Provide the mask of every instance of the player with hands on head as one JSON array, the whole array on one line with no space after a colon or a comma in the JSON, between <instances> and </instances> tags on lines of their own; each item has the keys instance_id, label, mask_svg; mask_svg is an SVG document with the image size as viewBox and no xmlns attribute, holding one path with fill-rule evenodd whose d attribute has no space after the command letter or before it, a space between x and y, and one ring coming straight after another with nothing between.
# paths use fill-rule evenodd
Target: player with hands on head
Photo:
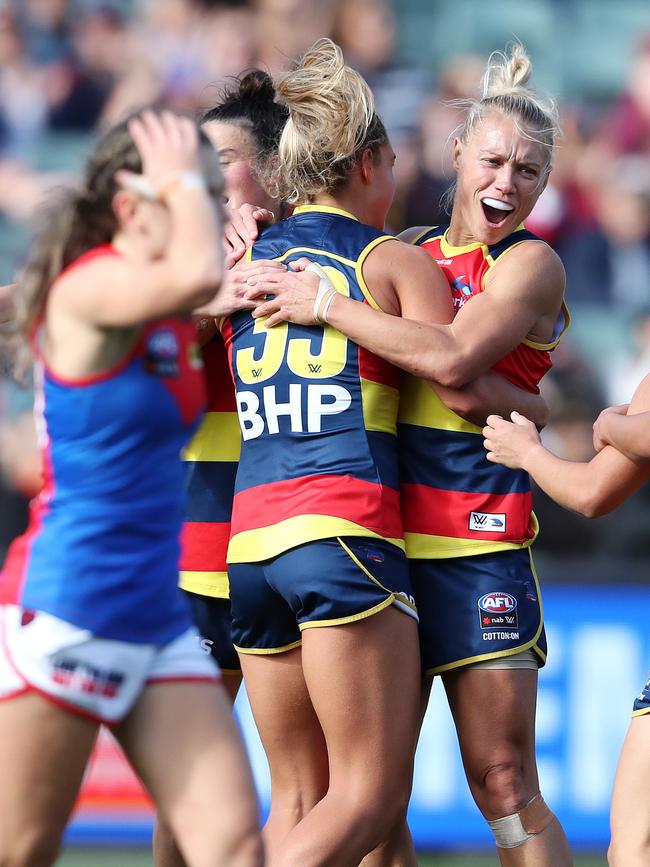
<instances>
[{"instance_id":1,"label":"player with hands on head","mask_svg":"<svg viewBox=\"0 0 650 867\"><path fill-rule=\"evenodd\" d=\"M54 863L100 724L108 725L175 834L188 867L262 867L262 851L253 784L244 749L219 681L219 667L204 653L177 585L183 494L182 448L198 424L205 400L203 373L190 312L214 297L222 278L221 212L222 178L217 158L192 121L164 112L146 111L105 133L87 164L82 184L51 214L33 245L16 287L10 337L35 356L37 426L43 457L44 488L32 503L30 528L11 546L0 577L0 777L0 863L42 867Z\"/></svg>"},{"instance_id":2,"label":"player with hands on head","mask_svg":"<svg viewBox=\"0 0 650 867\"><path fill-rule=\"evenodd\" d=\"M572 462L558 458L543 446L534 425L519 413L512 413L512 422L495 415L489 417L483 431L488 460L510 467L524 469L549 496L564 507L592 519L612 511L650 479L650 375L638 387L629 405L604 409L594 424L594 444L597 454L588 463ZM612 838L608 853L609 867L648 867L650 863L650 737L650 680L633 703L633 716L621 753L615 779L611 811Z\"/></svg>"}]
</instances>

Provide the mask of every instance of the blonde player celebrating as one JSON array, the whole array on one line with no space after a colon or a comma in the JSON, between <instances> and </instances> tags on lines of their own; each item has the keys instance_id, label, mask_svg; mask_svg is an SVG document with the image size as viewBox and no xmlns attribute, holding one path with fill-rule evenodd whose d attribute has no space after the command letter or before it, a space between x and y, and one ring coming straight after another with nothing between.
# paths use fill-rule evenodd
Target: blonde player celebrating
<instances>
[{"instance_id":1,"label":"blonde player celebrating","mask_svg":"<svg viewBox=\"0 0 650 867\"><path fill-rule=\"evenodd\" d=\"M526 87L532 64L519 44L508 55L494 54L486 71L482 98L470 101L464 124L452 146L457 177L449 226L409 231L406 236L436 259L447 278L456 313L453 324L444 326L398 320L337 293L329 297L326 321L369 350L417 376L402 387L400 419L402 513L415 596L418 601L423 665L428 675L441 674L453 713L471 792L494 833L503 867L567 867L572 860L563 829L540 795L534 745L537 668L544 664L546 648L539 587L529 550L538 531L527 474L497 470L484 459L479 427L467 424L435 398L426 379L452 387L462 386L490 368L532 394L551 365L550 355L569 321L563 301L564 272L557 254L522 226L548 180L558 123L555 107ZM257 278L251 295L274 293L254 314L268 317L267 326L285 320L307 324L312 322L318 275L273 273Z\"/></svg>"},{"instance_id":2,"label":"blonde player celebrating","mask_svg":"<svg viewBox=\"0 0 650 867\"><path fill-rule=\"evenodd\" d=\"M650 479L650 375L638 387L629 406L610 407L603 411L594 424L594 444L597 454L590 462L582 463L561 460L543 447L534 425L519 413L512 413L512 423L494 415L489 417L484 432L488 460L515 469L524 469L550 497L563 506L590 518L598 517L613 510ZM650 867L650 679L634 702L632 719L621 753L615 780L611 810L612 837L608 855L609 867Z\"/></svg>"}]
</instances>

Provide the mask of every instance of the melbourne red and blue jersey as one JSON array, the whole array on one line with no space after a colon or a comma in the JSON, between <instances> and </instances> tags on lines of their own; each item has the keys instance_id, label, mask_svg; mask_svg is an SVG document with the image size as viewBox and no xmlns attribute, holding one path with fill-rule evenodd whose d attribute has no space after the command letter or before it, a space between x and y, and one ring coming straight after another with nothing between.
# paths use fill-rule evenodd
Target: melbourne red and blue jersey
<instances>
[{"instance_id":1,"label":"melbourne red and blue jersey","mask_svg":"<svg viewBox=\"0 0 650 867\"><path fill-rule=\"evenodd\" d=\"M254 562L268 559L305 542L344 535L380 537L402 547L396 433L399 375L395 368L363 349L329 326L305 326L283 323L269 329L246 310L230 317L222 327L233 373L242 439L242 448L233 508L229 562ZM338 292L377 307L362 276L363 262L372 249L390 237L357 221L353 216L334 208L313 205L296 208L293 216L266 230L252 249L253 258L276 259L285 262L304 256L322 265Z\"/></svg>"},{"instance_id":2,"label":"melbourne red and blue jersey","mask_svg":"<svg viewBox=\"0 0 650 867\"><path fill-rule=\"evenodd\" d=\"M450 411L424 380L405 375L400 406L399 425L402 507L407 555L412 558L442 558L472 555L523 547L531 544L538 532L537 520L532 510L531 482L527 473L487 461L481 429ZM486 279L495 262L519 244L528 241L542 241L522 227L497 244L489 246L478 243L455 247L446 242L446 225L425 231L414 241L430 253L444 272L449 283L456 312L486 288ZM493 370L523 389L538 394L538 383L551 366L551 354L569 323L568 312L563 304L551 341L545 345L526 340L493 366Z\"/></svg>"},{"instance_id":3,"label":"melbourne red and blue jersey","mask_svg":"<svg viewBox=\"0 0 650 867\"><path fill-rule=\"evenodd\" d=\"M172 317L145 325L132 351L118 366L100 375L71 381L57 376L41 360L37 361L35 411L43 459L44 487L32 504L30 529L11 546L0 580L0 603L16 603L27 609L42 610L106 638L142 643L166 643L192 625L186 603L178 589L179 540L183 516L184 475L180 452L196 427L205 402L203 374L193 322ZM117 255L112 247L102 247L83 255L71 268L100 255Z\"/></svg>"}]
</instances>

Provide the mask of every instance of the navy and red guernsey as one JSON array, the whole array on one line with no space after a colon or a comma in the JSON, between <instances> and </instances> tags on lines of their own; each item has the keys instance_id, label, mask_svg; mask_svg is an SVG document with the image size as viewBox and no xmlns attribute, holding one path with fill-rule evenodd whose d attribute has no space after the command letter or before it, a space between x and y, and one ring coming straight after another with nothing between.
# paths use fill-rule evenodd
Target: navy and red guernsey
<instances>
[{"instance_id":1,"label":"navy and red guernsey","mask_svg":"<svg viewBox=\"0 0 650 867\"><path fill-rule=\"evenodd\" d=\"M525 547L531 544L538 532L537 520L532 510L531 482L528 473L488 462L483 444L482 429L461 418L446 407L425 380L404 376L400 405L399 428L402 509L408 558L443 558L473 555ZM455 312L486 288L486 279L497 260L523 242L545 243L522 227L497 244L489 246L479 243L455 247L446 240L447 225L427 230L413 241L428 251L442 269L450 285ZM493 366L493 370L517 386L532 393L539 393L538 383L551 366L551 354L569 324L569 313L563 303L550 343L542 344L526 339Z\"/></svg>"},{"instance_id":2,"label":"navy and red guernsey","mask_svg":"<svg viewBox=\"0 0 650 867\"><path fill-rule=\"evenodd\" d=\"M35 410L43 464L44 488L32 503L29 530L12 544L0 577L0 602L44 611L102 637L138 643L168 643L192 625L187 605L178 588L179 539L183 518L184 473L180 453L197 426L206 400L203 372L193 321L170 317L144 326L133 349L116 367L99 375L77 380L61 379L39 359L36 364ZM77 267L97 256L119 255L108 245L88 252L69 267Z\"/></svg>"},{"instance_id":3,"label":"navy and red guernsey","mask_svg":"<svg viewBox=\"0 0 650 867\"><path fill-rule=\"evenodd\" d=\"M263 319L255 319L245 310L227 319L221 326L233 373L242 439L241 457L236 483L228 561L232 563L260 562L307 542L340 536L377 537L403 548L399 500L396 428L400 372L328 326L303 326L285 322L267 330ZM392 238L357 221L352 215L332 207L309 205L296 208L293 216L266 230L252 248L253 257L287 262L305 256L322 266L338 292L376 307L362 274L363 261L376 246Z\"/></svg>"}]
</instances>

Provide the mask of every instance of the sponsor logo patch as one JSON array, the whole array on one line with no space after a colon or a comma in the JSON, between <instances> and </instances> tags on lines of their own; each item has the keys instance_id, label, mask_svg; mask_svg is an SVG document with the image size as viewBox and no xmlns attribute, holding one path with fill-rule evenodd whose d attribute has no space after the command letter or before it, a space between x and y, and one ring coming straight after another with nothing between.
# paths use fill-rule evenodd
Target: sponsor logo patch
<instances>
[{"instance_id":1,"label":"sponsor logo patch","mask_svg":"<svg viewBox=\"0 0 650 867\"><path fill-rule=\"evenodd\" d=\"M151 333L148 338L146 348L145 367L148 373L165 378L177 377L179 373L179 357L180 349L177 337L173 330L162 327Z\"/></svg>"},{"instance_id":2,"label":"sponsor logo patch","mask_svg":"<svg viewBox=\"0 0 650 867\"><path fill-rule=\"evenodd\" d=\"M116 696L125 679L124 673L112 670L104 670L77 660L64 657L53 661L51 675L53 682L64 687L78 690L90 694L98 695L108 698L112 698Z\"/></svg>"},{"instance_id":3,"label":"sponsor logo patch","mask_svg":"<svg viewBox=\"0 0 650 867\"><path fill-rule=\"evenodd\" d=\"M473 531L497 533L506 533L506 513L487 513L472 511L469 516L469 530Z\"/></svg>"},{"instance_id":4,"label":"sponsor logo patch","mask_svg":"<svg viewBox=\"0 0 650 867\"><path fill-rule=\"evenodd\" d=\"M481 629L494 629L495 627L509 630L518 628L517 600L511 595L504 592L496 591L483 595L478 601L479 618Z\"/></svg>"}]
</instances>

